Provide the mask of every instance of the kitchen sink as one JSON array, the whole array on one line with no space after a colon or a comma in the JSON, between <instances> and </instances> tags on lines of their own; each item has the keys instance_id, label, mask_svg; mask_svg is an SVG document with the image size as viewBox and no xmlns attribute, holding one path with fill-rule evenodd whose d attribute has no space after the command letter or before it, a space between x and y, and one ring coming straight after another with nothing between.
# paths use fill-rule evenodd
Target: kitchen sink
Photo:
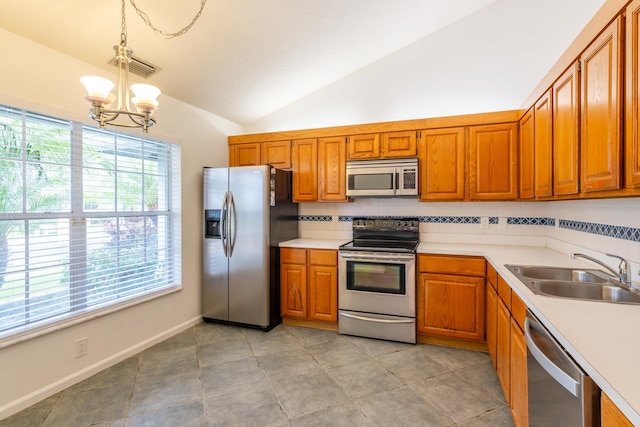
<instances>
[{"instance_id":1,"label":"kitchen sink","mask_svg":"<svg viewBox=\"0 0 640 427\"><path fill-rule=\"evenodd\" d=\"M552 280L534 280L529 282L529 288L533 290L537 290L539 294L550 295L566 298L603 301L610 302L640 304L640 294L625 289L613 283L599 283L579 282Z\"/></svg>"},{"instance_id":2,"label":"kitchen sink","mask_svg":"<svg viewBox=\"0 0 640 427\"><path fill-rule=\"evenodd\" d=\"M640 304L640 294L630 290L615 281L615 277L598 269L583 269L541 266L504 265L515 275L535 294L562 298L632 304Z\"/></svg>"},{"instance_id":3,"label":"kitchen sink","mask_svg":"<svg viewBox=\"0 0 640 427\"><path fill-rule=\"evenodd\" d=\"M578 269L557 267L535 266L510 266L505 266L516 275L531 279L556 280L576 282L596 282L600 283L607 282L613 279L614 277L598 269Z\"/></svg>"}]
</instances>

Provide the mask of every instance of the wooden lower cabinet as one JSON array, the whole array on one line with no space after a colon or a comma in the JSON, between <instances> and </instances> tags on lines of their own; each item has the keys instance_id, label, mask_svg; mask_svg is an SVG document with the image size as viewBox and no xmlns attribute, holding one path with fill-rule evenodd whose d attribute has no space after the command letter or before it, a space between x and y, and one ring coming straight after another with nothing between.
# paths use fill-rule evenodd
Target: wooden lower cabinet
<instances>
[{"instance_id":1,"label":"wooden lower cabinet","mask_svg":"<svg viewBox=\"0 0 640 427\"><path fill-rule=\"evenodd\" d=\"M528 389L527 366L527 349L523 331L526 312L526 305L501 277L497 275L492 267L488 266L487 278L490 283L497 282L495 288L491 285L487 286L487 345L507 402L511 411L515 426L519 427L528 426Z\"/></svg>"},{"instance_id":2,"label":"wooden lower cabinet","mask_svg":"<svg viewBox=\"0 0 640 427\"><path fill-rule=\"evenodd\" d=\"M601 427L632 427L633 425L630 421L611 400L604 392L601 395Z\"/></svg>"},{"instance_id":3,"label":"wooden lower cabinet","mask_svg":"<svg viewBox=\"0 0 640 427\"><path fill-rule=\"evenodd\" d=\"M503 389L507 403L510 404L510 316L509 309L503 300L498 298L496 317L497 343L496 346L496 359L497 357L496 368L497 374Z\"/></svg>"},{"instance_id":4,"label":"wooden lower cabinet","mask_svg":"<svg viewBox=\"0 0 640 427\"><path fill-rule=\"evenodd\" d=\"M498 296L496 290L487 278L486 295L486 343L494 368L497 369L497 312Z\"/></svg>"},{"instance_id":5,"label":"wooden lower cabinet","mask_svg":"<svg viewBox=\"0 0 640 427\"><path fill-rule=\"evenodd\" d=\"M516 320L512 317L510 323L510 402L511 410L515 425L521 427L528 426L528 399L527 354L527 347L523 331Z\"/></svg>"},{"instance_id":6,"label":"wooden lower cabinet","mask_svg":"<svg viewBox=\"0 0 640 427\"><path fill-rule=\"evenodd\" d=\"M337 251L320 249L282 248L280 265L281 273L281 288L280 292L281 302L281 316L288 317L328 322L337 322L338 305L337 300Z\"/></svg>"},{"instance_id":7,"label":"wooden lower cabinet","mask_svg":"<svg viewBox=\"0 0 640 427\"><path fill-rule=\"evenodd\" d=\"M419 274L417 294L417 330L419 334L479 342L484 342L485 338L485 262L484 258L476 257L429 255L419 255Z\"/></svg>"}]
</instances>

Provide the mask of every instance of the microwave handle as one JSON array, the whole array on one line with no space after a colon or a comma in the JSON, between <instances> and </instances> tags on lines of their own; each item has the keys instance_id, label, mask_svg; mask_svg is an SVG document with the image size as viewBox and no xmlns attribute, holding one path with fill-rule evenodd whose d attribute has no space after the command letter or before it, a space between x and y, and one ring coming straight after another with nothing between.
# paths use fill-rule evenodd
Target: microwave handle
<instances>
[{"instance_id":1,"label":"microwave handle","mask_svg":"<svg viewBox=\"0 0 640 427\"><path fill-rule=\"evenodd\" d=\"M400 175L397 169L395 169L395 180L394 189L394 193L396 193L400 191Z\"/></svg>"}]
</instances>

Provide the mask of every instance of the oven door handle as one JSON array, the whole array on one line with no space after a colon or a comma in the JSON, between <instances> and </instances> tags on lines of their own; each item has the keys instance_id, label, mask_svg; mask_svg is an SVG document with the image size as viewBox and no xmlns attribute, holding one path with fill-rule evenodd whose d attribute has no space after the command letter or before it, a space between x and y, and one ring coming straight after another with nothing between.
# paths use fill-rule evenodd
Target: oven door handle
<instances>
[{"instance_id":1,"label":"oven door handle","mask_svg":"<svg viewBox=\"0 0 640 427\"><path fill-rule=\"evenodd\" d=\"M398 254L390 255L386 255L382 253L373 255L366 255L351 253L339 252L339 257L346 259L362 261L399 261L401 262L412 261L415 259L415 255L396 255Z\"/></svg>"},{"instance_id":2,"label":"oven door handle","mask_svg":"<svg viewBox=\"0 0 640 427\"><path fill-rule=\"evenodd\" d=\"M365 321L381 323L390 324L411 324L416 321L413 319L399 320L389 319L382 319L367 317L360 316L341 312L338 314L343 317L348 318Z\"/></svg>"}]
</instances>

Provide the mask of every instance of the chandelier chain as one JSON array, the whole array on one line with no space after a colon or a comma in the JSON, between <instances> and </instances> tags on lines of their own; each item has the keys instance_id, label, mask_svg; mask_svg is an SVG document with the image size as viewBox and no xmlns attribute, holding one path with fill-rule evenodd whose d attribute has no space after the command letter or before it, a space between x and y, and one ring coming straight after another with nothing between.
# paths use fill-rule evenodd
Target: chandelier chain
<instances>
[{"instance_id":1,"label":"chandelier chain","mask_svg":"<svg viewBox=\"0 0 640 427\"><path fill-rule=\"evenodd\" d=\"M159 29L152 24L148 15L143 11L138 8L134 0L130 0L130 2L142 20L157 34L161 35L167 39L175 38L184 34L189 31L201 15L205 6L207 0L201 0L200 8L191 22L180 30L176 32L170 33ZM124 13L123 15L123 22L124 20Z\"/></svg>"},{"instance_id":2,"label":"chandelier chain","mask_svg":"<svg viewBox=\"0 0 640 427\"><path fill-rule=\"evenodd\" d=\"M125 0L121 0L122 13L121 14L121 29L122 27L121 36L121 43L120 43L122 46L126 46L126 42L127 30L126 26L125 9Z\"/></svg>"}]
</instances>

